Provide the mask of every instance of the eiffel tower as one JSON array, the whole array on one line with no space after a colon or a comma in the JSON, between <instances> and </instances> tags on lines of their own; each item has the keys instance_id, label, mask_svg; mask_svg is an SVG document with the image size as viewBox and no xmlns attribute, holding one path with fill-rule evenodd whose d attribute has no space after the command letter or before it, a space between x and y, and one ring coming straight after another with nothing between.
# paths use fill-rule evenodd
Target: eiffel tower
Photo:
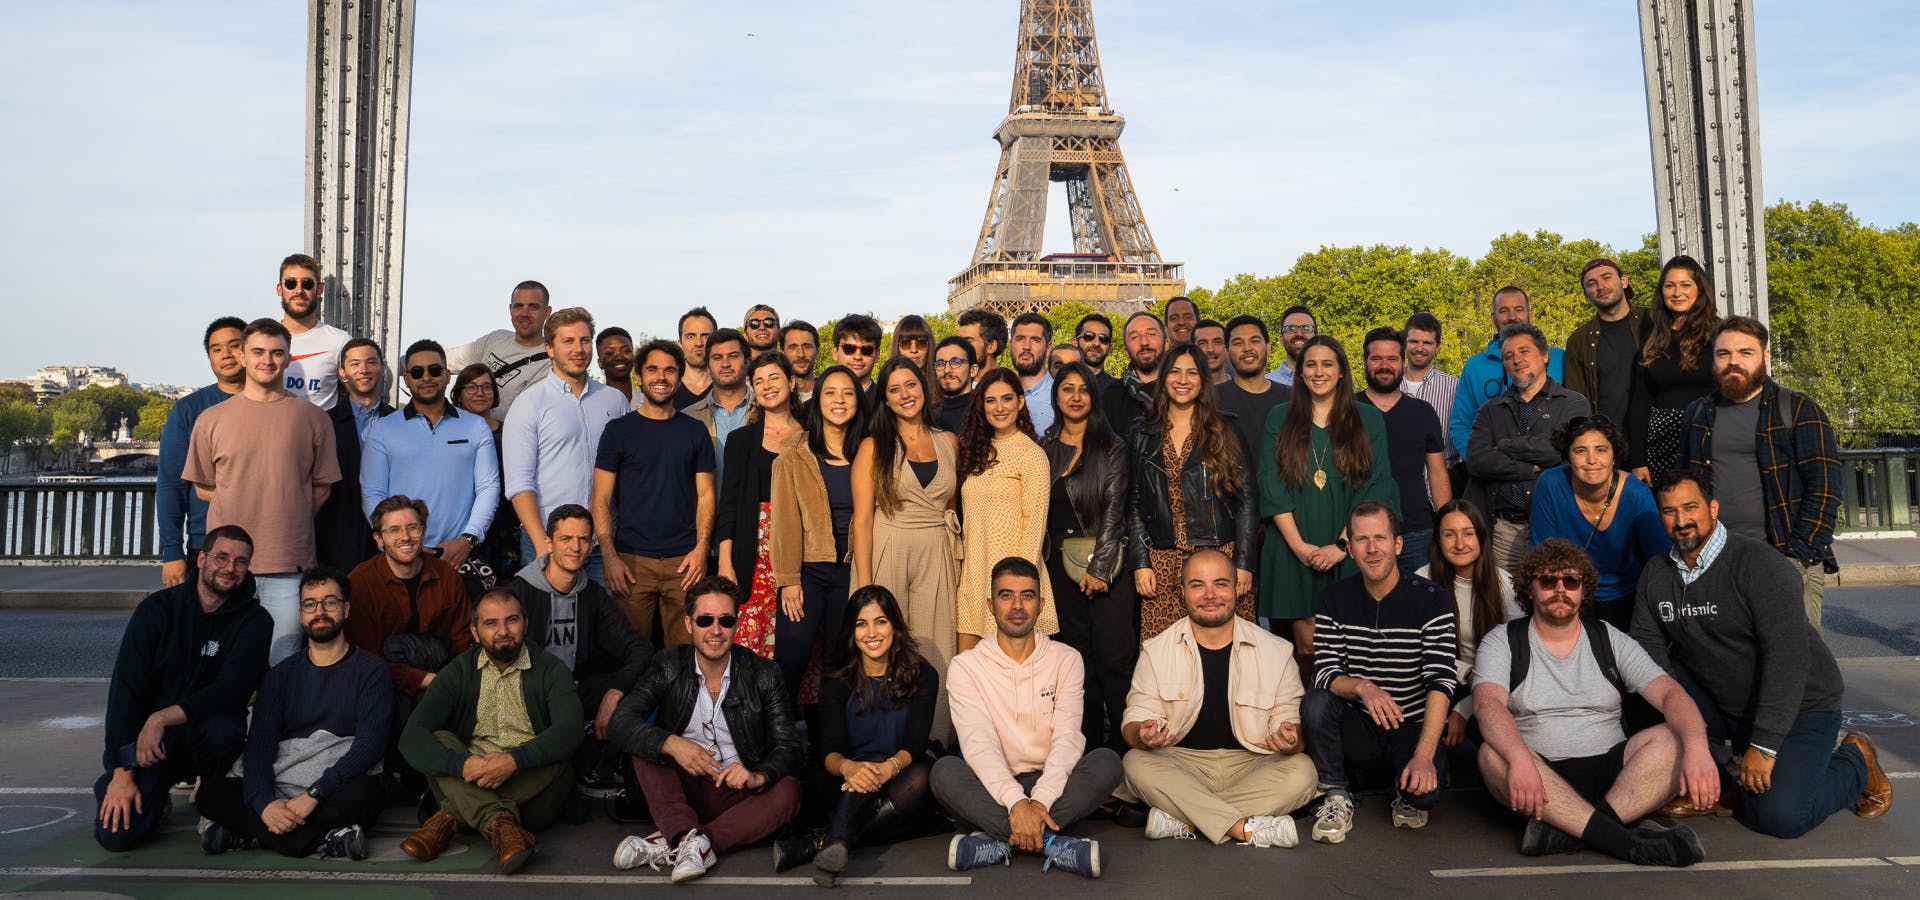
<instances>
[{"instance_id":1,"label":"eiffel tower","mask_svg":"<svg viewBox=\"0 0 1920 900\"><path fill-rule=\"evenodd\" d=\"M1163 261L1146 224L1118 143L1125 120L1108 106L1100 67L1090 0L1022 0L1009 112L993 136L1002 148L992 191L970 266L949 282L949 308L954 313L980 306L1008 317L1078 300L1110 312L1127 313L1185 292L1181 263ZM1050 182L1065 182L1074 252L1043 254L1042 244Z\"/></svg>"}]
</instances>

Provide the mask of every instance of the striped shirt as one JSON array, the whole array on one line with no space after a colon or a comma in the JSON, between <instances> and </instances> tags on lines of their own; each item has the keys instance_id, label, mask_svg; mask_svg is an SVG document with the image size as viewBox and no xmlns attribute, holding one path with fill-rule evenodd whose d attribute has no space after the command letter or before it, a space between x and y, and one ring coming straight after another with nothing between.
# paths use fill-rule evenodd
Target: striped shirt
<instances>
[{"instance_id":1,"label":"striped shirt","mask_svg":"<svg viewBox=\"0 0 1920 900\"><path fill-rule=\"evenodd\" d=\"M1314 637L1315 687L1330 690L1335 678L1344 675L1365 680L1382 689L1401 707L1410 723L1423 720L1428 691L1439 691L1451 697L1457 685L1455 616L1452 595L1423 577L1402 574L1393 590L1383 600L1373 600L1359 574L1339 581L1324 589L1318 598Z\"/></svg>"}]
</instances>

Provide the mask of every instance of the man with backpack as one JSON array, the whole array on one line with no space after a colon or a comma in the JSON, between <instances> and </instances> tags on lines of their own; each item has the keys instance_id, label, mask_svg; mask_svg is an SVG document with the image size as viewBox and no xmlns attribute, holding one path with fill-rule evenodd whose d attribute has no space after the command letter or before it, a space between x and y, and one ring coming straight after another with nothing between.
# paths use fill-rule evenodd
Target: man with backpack
<instances>
[{"instance_id":1,"label":"man with backpack","mask_svg":"<svg viewBox=\"0 0 1920 900\"><path fill-rule=\"evenodd\" d=\"M1720 790L1719 775L1709 751L1703 719L1685 690L1630 637L1597 618L1581 619L1599 576L1582 549L1555 537L1533 548L1522 558L1515 583L1522 608L1530 614L1487 633L1476 654L1473 692L1476 716L1485 739L1477 762L1493 798L1528 818L1518 849L1526 856L1569 853L1588 847L1640 865L1687 866L1706 858L1698 837L1684 824L1669 828L1644 818L1681 791L1696 805L1711 807ZM1620 710L1629 689L1659 708L1666 721L1627 737Z\"/></svg>"}]
</instances>

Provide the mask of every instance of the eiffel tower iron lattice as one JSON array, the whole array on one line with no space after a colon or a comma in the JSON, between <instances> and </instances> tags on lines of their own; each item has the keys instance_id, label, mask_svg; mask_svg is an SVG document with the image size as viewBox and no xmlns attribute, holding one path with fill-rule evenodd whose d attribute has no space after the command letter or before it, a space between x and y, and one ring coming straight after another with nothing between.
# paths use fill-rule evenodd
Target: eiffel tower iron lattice
<instances>
[{"instance_id":1,"label":"eiffel tower iron lattice","mask_svg":"<svg viewBox=\"0 0 1920 900\"><path fill-rule=\"evenodd\" d=\"M970 266L949 282L949 305L953 313L980 306L1008 317L1078 300L1109 312L1127 313L1185 292L1181 263L1164 261L1148 228L1118 143L1125 121L1108 106L1089 0L1022 0L1009 111L993 136L1002 149L991 193ZM1073 241L1072 253L1043 254L1042 241L1051 182L1064 182Z\"/></svg>"}]
</instances>

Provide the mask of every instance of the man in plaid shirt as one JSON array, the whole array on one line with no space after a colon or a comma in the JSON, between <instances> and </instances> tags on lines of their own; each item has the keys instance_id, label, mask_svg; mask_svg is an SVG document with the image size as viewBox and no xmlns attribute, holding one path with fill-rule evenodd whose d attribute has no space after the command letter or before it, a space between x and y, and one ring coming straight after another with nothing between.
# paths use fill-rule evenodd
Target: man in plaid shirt
<instances>
[{"instance_id":1,"label":"man in plaid shirt","mask_svg":"<svg viewBox=\"0 0 1920 900\"><path fill-rule=\"evenodd\" d=\"M1714 329L1712 340L1717 391L1692 403L1687 410L1682 467L1706 475L1721 506L1721 520L1732 530L1766 541L1802 568L1804 608L1812 625L1819 631L1826 574L1839 570L1831 547L1840 505L1841 468L1835 434L1823 409L1811 398L1778 385L1770 377L1766 324L1750 317L1729 316Z\"/></svg>"}]
</instances>

